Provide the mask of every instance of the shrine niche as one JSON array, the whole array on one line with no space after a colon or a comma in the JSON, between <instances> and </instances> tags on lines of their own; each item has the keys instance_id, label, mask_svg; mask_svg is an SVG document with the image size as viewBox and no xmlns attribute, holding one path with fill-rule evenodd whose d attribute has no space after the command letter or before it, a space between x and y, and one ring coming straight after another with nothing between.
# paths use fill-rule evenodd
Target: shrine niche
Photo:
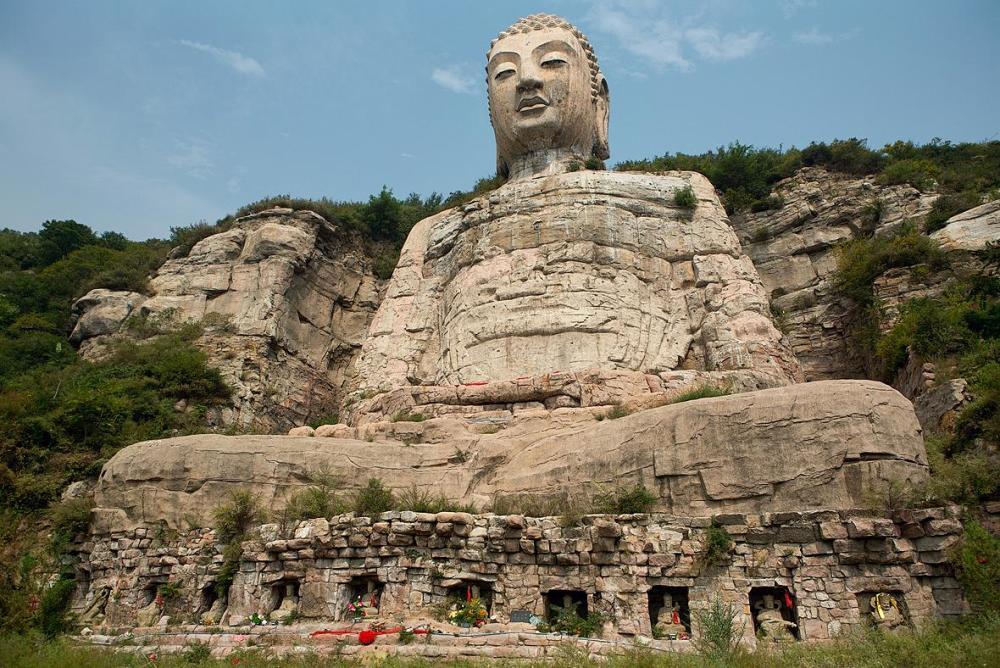
<instances>
[{"instance_id":1,"label":"shrine niche","mask_svg":"<svg viewBox=\"0 0 1000 668\"><path fill-rule=\"evenodd\" d=\"M488 582L480 580L463 580L458 583L451 585L447 588L447 597L449 600L454 599L466 601L477 598L481 601L487 612L492 613L493 597L494 593L492 584Z\"/></svg>"},{"instance_id":2,"label":"shrine niche","mask_svg":"<svg viewBox=\"0 0 1000 668\"><path fill-rule=\"evenodd\" d=\"M574 611L579 617L584 618L589 614L587 592L576 590L551 590L545 593L545 611L546 619L551 623L557 616L565 611Z\"/></svg>"},{"instance_id":3,"label":"shrine niche","mask_svg":"<svg viewBox=\"0 0 1000 668\"><path fill-rule=\"evenodd\" d=\"M795 601L790 591L784 587L756 587L751 589L749 597L754 633L759 640L774 642L784 642L798 640L800 637L797 619Z\"/></svg>"},{"instance_id":4,"label":"shrine niche","mask_svg":"<svg viewBox=\"0 0 1000 668\"><path fill-rule=\"evenodd\" d=\"M664 586L658 585L651 588L647 594L650 625L655 637L661 637L671 639L685 639L690 636L691 628L688 587Z\"/></svg>"},{"instance_id":5,"label":"shrine niche","mask_svg":"<svg viewBox=\"0 0 1000 668\"><path fill-rule=\"evenodd\" d=\"M273 584L270 591L270 601L267 607L267 618L273 622L279 622L291 620L297 615L299 598L300 583L299 579L284 579Z\"/></svg>"},{"instance_id":6,"label":"shrine niche","mask_svg":"<svg viewBox=\"0 0 1000 668\"><path fill-rule=\"evenodd\" d=\"M374 575L364 575L351 578L347 586L347 598L343 618L350 618L359 619L376 617L378 614L384 587L383 583Z\"/></svg>"},{"instance_id":7,"label":"shrine niche","mask_svg":"<svg viewBox=\"0 0 1000 668\"><path fill-rule=\"evenodd\" d=\"M858 594L859 613L862 619L871 626L887 631L894 631L910 627L909 616L905 606L905 600L902 593L897 591L866 591Z\"/></svg>"}]
</instances>

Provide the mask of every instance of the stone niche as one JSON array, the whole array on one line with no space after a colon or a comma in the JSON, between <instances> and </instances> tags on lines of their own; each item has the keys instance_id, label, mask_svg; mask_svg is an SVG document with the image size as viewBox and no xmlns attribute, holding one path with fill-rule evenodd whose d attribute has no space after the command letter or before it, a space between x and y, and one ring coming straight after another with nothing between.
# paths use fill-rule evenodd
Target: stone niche
<instances>
[{"instance_id":1,"label":"stone niche","mask_svg":"<svg viewBox=\"0 0 1000 668\"><path fill-rule=\"evenodd\" d=\"M787 587L779 586L757 586L751 588L749 594L749 602L755 635L759 637L768 633L768 622L765 618L770 615L775 617L774 622L778 622L778 617L787 624L785 633L792 639L800 639L799 627L794 596Z\"/></svg>"}]
</instances>

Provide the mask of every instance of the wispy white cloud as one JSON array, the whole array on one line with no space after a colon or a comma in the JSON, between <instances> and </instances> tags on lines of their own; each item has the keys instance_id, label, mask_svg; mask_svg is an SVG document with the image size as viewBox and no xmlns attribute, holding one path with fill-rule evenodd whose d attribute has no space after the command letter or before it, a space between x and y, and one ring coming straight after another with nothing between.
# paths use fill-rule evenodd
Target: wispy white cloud
<instances>
[{"instance_id":1,"label":"wispy white cloud","mask_svg":"<svg viewBox=\"0 0 1000 668\"><path fill-rule=\"evenodd\" d=\"M214 166L210 157L211 147L208 142L195 138L189 139L174 139L174 149L166 158L168 164L186 173L193 178L204 179L210 175Z\"/></svg>"},{"instance_id":2,"label":"wispy white cloud","mask_svg":"<svg viewBox=\"0 0 1000 668\"><path fill-rule=\"evenodd\" d=\"M179 44L192 49L209 54L227 66L240 73L253 76L265 76L265 70L257 60L238 52L226 50L211 45L180 39Z\"/></svg>"},{"instance_id":3,"label":"wispy white cloud","mask_svg":"<svg viewBox=\"0 0 1000 668\"><path fill-rule=\"evenodd\" d=\"M415 159L416 155L407 152L404 152L400 153L400 157L402 157L408 159Z\"/></svg>"},{"instance_id":4,"label":"wispy white cloud","mask_svg":"<svg viewBox=\"0 0 1000 668\"><path fill-rule=\"evenodd\" d=\"M464 72L462 68L456 65L453 65L441 68L435 68L431 74L431 79L439 85L455 93L468 94L476 94L478 91L478 81L472 76Z\"/></svg>"},{"instance_id":5,"label":"wispy white cloud","mask_svg":"<svg viewBox=\"0 0 1000 668\"><path fill-rule=\"evenodd\" d=\"M808 31L794 33L792 37L793 41L802 44L814 46L824 46L836 42L848 40L854 38L858 33L857 29L842 33L834 34L822 32L815 27Z\"/></svg>"},{"instance_id":6,"label":"wispy white cloud","mask_svg":"<svg viewBox=\"0 0 1000 668\"><path fill-rule=\"evenodd\" d=\"M723 33L713 28L695 28L685 31L685 37L699 55L708 60L720 62L739 59L750 55L760 47L764 37L763 33L759 32L735 33Z\"/></svg>"},{"instance_id":7,"label":"wispy white cloud","mask_svg":"<svg viewBox=\"0 0 1000 668\"><path fill-rule=\"evenodd\" d=\"M658 3L594 2L588 16L595 30L611 34L623 49L647 64L657 68L669 67L684 71L692 70L697 59L717 62L731 61L749 56L760 48L766 41L764 33L759 31L724 32L705 21L703 12L683 17L668 15Z\"/></svg>"},{"instance_id":8,"label":"wispy white cloud","mask_svg":"<svg viewBox=\"0 0 1000 668\"><path fill-rule=\"evenodd\" d=\"M786 18L790 18L796 14L802 9L807 8L812 8L818 6L818 0L782 0L779 4L782 12Z\"/></svg>"},{"instance_id":9,"label":"wispy white cloud","mask_svg":"<svg viewBox=\"0 0 1000 668\"><path fill-rule=\"evenodd\" d=\"M688 70L693 66L682 54L683 31L666 19L642 20L635 15L607 4L598 4L593 7L591 14L592 21L601 31L609 33L617 39L622 47L631 53L656 66L670 66L683 70Z\"/></svg>"}]
</instances>

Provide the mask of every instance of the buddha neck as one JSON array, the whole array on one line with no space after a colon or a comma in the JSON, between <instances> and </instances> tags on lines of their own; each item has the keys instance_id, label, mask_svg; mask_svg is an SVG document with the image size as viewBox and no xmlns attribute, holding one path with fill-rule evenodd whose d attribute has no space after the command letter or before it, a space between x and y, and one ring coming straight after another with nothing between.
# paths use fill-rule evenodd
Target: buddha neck
<instances>
[{"instance_id":1,"label":"buddha neck","mask_svg":"<svg viewBox=\"0 0 1000 668\"><path fill-rule=\"evenodd\" d=\"M554 175L582 169L587 159L585 152L576 148L546 148L521 155L513 159L509 165L509 180L515 180L540 176Z\"/></svg>"}]
</instances>

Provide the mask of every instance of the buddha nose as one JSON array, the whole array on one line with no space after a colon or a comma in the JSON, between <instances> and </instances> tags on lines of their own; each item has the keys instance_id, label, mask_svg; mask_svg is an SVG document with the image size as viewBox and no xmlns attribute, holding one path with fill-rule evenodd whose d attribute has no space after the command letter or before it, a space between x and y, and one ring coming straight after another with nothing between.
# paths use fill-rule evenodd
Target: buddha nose
<instances>
[{"instance_id":1,"label":"buddha nose","mask_svg":"<svg viewBox=\"0 0 1000 668\"><path fill-rule=\"evenodd\" d=\"M538 68L531 64L526 64L520 69L517 90L521 92L541 87L542 81Z\"/></svg>"}]
</instances>

